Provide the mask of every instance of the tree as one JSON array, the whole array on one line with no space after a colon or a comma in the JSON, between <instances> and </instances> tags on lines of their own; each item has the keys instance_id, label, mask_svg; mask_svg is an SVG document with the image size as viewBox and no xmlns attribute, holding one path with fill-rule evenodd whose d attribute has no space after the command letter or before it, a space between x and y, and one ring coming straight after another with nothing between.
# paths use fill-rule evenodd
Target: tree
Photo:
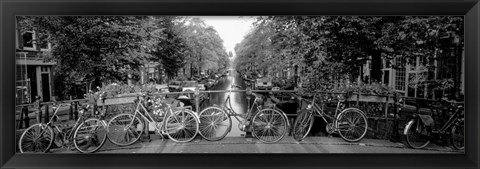
<instances>
[{"instance_id":1,"label":"tree","mask_svg":"<svg viewBox=\"0 0 480 169\"><path fill-rule=\"evenodd\" d=\"M176 23L176 20L181 19L177 17L172 17L166 16L168 17L156 17L159 27L165 28L164 32L166 36L164 40L160 41L157 45L154 55L155 60L161 62L169 79L174 77L180 69L182 67L185 65L185 56L188 49L183 38L179 35L180 33L178 29L180 23Z\"/></svg>"},{"instance_id":2,"label":"tree","mask_svg":"<svg viewBox=\"0 0 480 169\"><path fill-rule=\"evenodd\" d=\"M195 74L199 74L203 71L218 71L227 67L228 65L228 55L223 45L223 41L218 34L216 30L212 27L205 24L204 21L199 18L193 17L195 18L187 18L181 30L181 35L184 39L188 48L187 53L188 57L187 60L187 64L191 66L191 75Z\"/></svg>"},{"instance_id":3,"label":"tree","mask_svg":"<svg viewBox=\"0 0 480 169\"><path fill-rule=\"evenodd\" d=\"M367 60L371 60L372 65L371 69L370 82L380 82L382 75L382 60L389 62L397 58L414 58L419 57L431 61L439 48L456 46L449 40L439 40L443 37L463 37L463 18L451 16L420 17L416 16L265 16L258 18L255 27L235 49L238 56L235 63L240 71L246 71L250 65L261 65L268 56L261 53L269 53L274 58L267 63L272 63L259 68L266 69L287 68L292 65L303 67L302 71L306 79L315 82L312 88L323 87L327 84L334 84L344 80L353 81L360 73L359 69ZM264 29L271 30L269 34L262 34ZM268 49L262 48L267 45ZM406 59L412 61L415 59Z\"/></svg>"},{"instance_id":4,"label":"tree","mask_svg":"<svg viewBox=\"0 0 480 169\"><path fill-rule=\"evenodd\" d=\"M48 39L53 45L51 55L47 58L54 60L57 64L55 72L57 90L56 92L62 96L68 95L69 87L72 82L82 79L87 82L93 82L118 81L127 80L130 74L134 77L137 73L138 67L147 61L152 57L151 51L155 45L164 35L162 30L155 26L150 17L99 16L21 16L19 19L23 29L35 29L48 35Z\"/></svg>"}]
</instances>

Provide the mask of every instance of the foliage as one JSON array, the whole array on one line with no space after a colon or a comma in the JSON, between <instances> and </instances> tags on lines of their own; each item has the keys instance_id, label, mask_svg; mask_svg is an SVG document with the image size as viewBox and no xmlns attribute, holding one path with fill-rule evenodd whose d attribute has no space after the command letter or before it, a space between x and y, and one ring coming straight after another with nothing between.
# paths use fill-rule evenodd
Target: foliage
<instances>
[{"instance_id":1,"label":"foliage","mask_svg":"<svg viewBox=\"0 0 480 169\"><path fill-rule=\"evenodd\" d=\"M185 43L187 43L180 37L180 33L178 30L179 24L174 22L179 18L174 17L170 17L156 17L157 23L159 26L165 28L164 32L166 36L164 40L159 42L156 47L156 50L153 52L155 60L160 60L165 70L166 75L169 77L174 77L180 69L181 67L185 66L186 62L186 53L188 49Z\"/></svg>"},{"instance_id":2,"label":"foliage","mask_svg":"<svg viewBox=\"0 0 480 169\"><path fill-rule=\"evenodd\" d=\"M377 83L373 83L371 84L351 85L346 86L342 86L336 89L338 91L349 93L355 93L371 95L391 95L395 94L395 90L393 88Z\"/></svg>"},{"instance_id":3,"label":"foliage","mask_svg":"<svg viewBox=\"0 0 480 169\"><path fill-rule=\"evenodd\" d=\"M136 85L120 84L114 83L112 84L106 85L100 88L99 92L105 92L107 98L114 97L118 96L119 95L134 93L153 93L157 91L155 87L156 86L142 85Z\"/></svg>"},{"instance_id":4,"label":"foliage","mask_svg":"<svg viewBox=\"0 0 480 169\"><path fill-rule=\"evenodd\" d=\"M218 34L216 30L212 27L205 24L204 21L196 17L191 18L186 18L183 23L178 29L180 33L180 35L184 40L187 47L186 56L186 64L190 66L191 70L191 75L197 74L198 76L203 70L204 72L208 71L217 72L222 69L226 69L229 63L228 60L228 55L223 45L223 41Z\"/></svg>"},{"instance_id":5,"label":"foliage","mask_svg":"<svg viewBox=\"0 0 480 169\"><path fill-rule=\"evenodd\" d=\"M149 16L17 16L20 33L34 30L39 38L35 43L42 45L47 42L52 42L52 52L39 53L47 60L51 60L57 63L54 70L55 94L61 96L70 95L76 83L81 82L88 85L89 87L111 82L124 82L128 80L138 80L140 76L140 67L149 62L161 63L161 67L170 79L175 77L181 68L188 64L193 65L200 70L213 70L226 69L229 63L227 54L222 41L215 29L206 25L198 18L189 19L184 17L162 16L153 17Z\"/></svg>"},{"instance_id":6,"label":"foliage","mask_svg":"<svg viewBox=\"0 0 480 169\"><path fill-rule=\"evenodd\" d=\"M304 85L309 90L320 90L329 91L342 85L354 83L360 74L359 68L369 60L371 66L370 79L367 83L377 83L381 82L383 64L381 60L386 60L395 69L402 68L407 64L411 64L419 57L426 72L432 72L441 67L434 67L433 61L438 60L437 50L457 46L462 46L463 28L463 18L456 16L315 16L264 16L258 18L251 32L245 36L244 40L236 46L235 50L237 54L235 61L236 68L243 73L247 73L254 71L272 74L286 70L295 65L300 67ZM451 83L441 82L447 79L436 79L432 80L418 79L419 83L432 86L436 89L448 89ZM395 62L396 58L407 62ZM442 83L445 87L440 87Z\"/></svg>"},{"instance_id":7,"label":"foliage","mask_svg":"<svg viewBox=\"0 0 480 169\"><path fill-rule=\"evenodd\" d=\"M270 22L266 21L256 23L256 27L244 37L244 40L235 46L236 57L234 63L235 61L235 68L240 71L246 73L250 75L254 73L258 73L263 75L267 74L264 72L277 72L274 70L280 70L282 65L279 65L281 56L275 56L274 53L275 48L271 42L271 36L273 36L273 29L271 29ZM266 71L259 72L256 70L264 70Z\"/></svg>"},{"instance_id":8,"label":"foliage","mask_svg":"<svg viewBox=\"0 0 480 169\"><path fill-rule=\"evenodd\" d=\"M51 55L49 59L54 60L57 64L55 72L57 76L62 78L56 86L65 86L72 82L79 80L86 82L98 81L119 80L124 81L128 79L128 75L138 76L137 69L147 60L151 58L150 52L158 40L163 39L163 29L155 27L150 17L99 16L26 16L18 18L21 24L24 29L34 29L49 35L48 41L52 42L53 46ZM66 94L64 90L58 94Z\"/></svg>"}]
</instances>

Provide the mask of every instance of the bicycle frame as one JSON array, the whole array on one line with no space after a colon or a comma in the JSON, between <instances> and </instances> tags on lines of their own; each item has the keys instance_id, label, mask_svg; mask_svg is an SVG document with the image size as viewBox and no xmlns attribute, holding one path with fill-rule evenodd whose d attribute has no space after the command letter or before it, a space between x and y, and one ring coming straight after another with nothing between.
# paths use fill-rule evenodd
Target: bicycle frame
<instances>
[{"instance_id":1,"label":"bicycle frame","mask_svg":"<svg viewBox=\"0 0 480 169\"><path fill-rule=\"evenodd\" d=\"M434 124L433 127L431 130L432 133L436 133L445 134L447 130L448 129L453 125L457 122L464 112L463 108L464 107L460 106L456 108L454 114L451 115L447 121L438 131ZM415 120L411 120L404 126L408 126L416 120L420 120L418 116L415 116ZM405 127L404 134L405 135L407 134L407 130L405 130L409 127ZM418 128L420 124L421 123L416 123L417 125L416 127Z\"/></svg>"},{"instance_id":2,"label":"bicycle frame","mask_svg":"<svg viewBox=\"0 0 480 169\"><path fill-rule=\"evenodd\" d=\"M241 120L237 117L241 117L245 119L250 119L252 116L253 108L256 107L257 107L258 110L257 100L257 97L255 97L254 102L251 106L252 107L246 108L248 109L246 113L248 113L245 115L239 114L233 110L232 105L231 107L231 102L230 95L232 91L230 89L227 96L227 97L224 102L222 106L223 109L227 111L225 112L229 115L227 116L232 116L240 122Z\"/></svg>"},{"instance_id":3,"label":"bicycle frame","mask_svg":"<svg viewBox=\"0 0 480 169\"><path fill-rule=\"evenodd\" d=\"M63 132L60 128L59 130L58 126L54 126L54 129L58 131L56 132L61 135L63 139L62 140L64 145L67 142L65 141L72 139L72 137L76 128L81 124L80 122L82 118L78 118L77 121L76 121L74 126L69 130L67 131L69 132Z\"/></svg>"},{"instance_id":4,"label":"bicycle frame","mask_svg":"<svg viewBox=\"0 0 480 169\"><path fill-rule=\"evenodd\" d=\"M161 135L161 131L162 131L166 128L164 128L166 121L164 120L161 122L156 122L152 116L150 114L145 107L141 102L143 100L139 100L136 102L138 102L136 107L135 112L133 116L135 117L139 114L142 118L150 123L156 124L160 123L160 126L156 125L153 125L157 132ZM173 111L170 105L167 104L168 108L169 111L165 113L164 117L169 117L167 116L173 113ZM133 119L127 127L128 128L132 125L133 125ZM144 111L146 115L140 112L140 108ZM177 118L176 116L173 117Z\"/></svg>"},{"instance_id":5,"label":"bicycle frame","mask_svg":"<svg viewBox=\"0 0 480 169\"><path fill-rule=\"evenodd\" d=\"M56 130L56 132L55 131L53 132L57 133L61 136L62 140L62 144L65 145L67 140L71 139L72 136L76 128L81 124L80 121L83 121L83 116L82 116L77 119L74 125L71 129L66 132L62 131L58 126L54 125L53 124L53 119L56 117L58 117L57 114L59 110L63 105L64 104L60 104L56 109L54 113L50 119L49 122L45 124L45 126L49 126ZM55 138L57 137L55 136L54 136ZM81 114L83 115L83 113Z\"/></svg>"},{"instance_id":6,"label":"bicycle frame","mask_svg":"<svg viewBox=\"0 0 480 169\"><path fill-rule=\"evenodd\" d=\"M325 117L329 118L334 124L336 127L336 123L337 121L335 120L340 112L341 111L340 108L342 102L339 100L337 103L334 116L333 117L329 115L324 112L323 108L316 104L315 99L316 101L316 95L318 94L314 94L314 97L311 103L312 106L311 109L314 113L314 116L319 116L327 123L329 122Z\"/></svg>"},{"instance_id":7,"label":"bicycle frame","mask_svg":"<svg viewBox=\"0 0 480 169\"><path fill-rule=\"evenodd\" d=\"M447 129L451 127L462 115L463 111L463 107L458 107L460 108L456 108L455 113L451 115L447 121L442 127L440 130L434 130L441 133L445 133Z\"/></svg>"}]
</instances>

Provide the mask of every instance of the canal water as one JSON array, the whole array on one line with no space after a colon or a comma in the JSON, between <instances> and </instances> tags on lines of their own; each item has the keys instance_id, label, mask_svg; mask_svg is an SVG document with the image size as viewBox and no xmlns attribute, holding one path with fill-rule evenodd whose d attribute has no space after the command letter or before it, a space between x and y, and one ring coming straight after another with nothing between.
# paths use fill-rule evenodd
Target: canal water
<instances>
[{"instance_id":1,"label":"canal water","mask_svg":"<svg viewBox=\"0 0 480 169\"><path fill-rule=\"evenodd\" d=\"M235 71L230 71L230 75L220 78L218 84L208 90L246 90L246 85L240 75ZM247 101L245 92L231 92L230 95L232 109L237 113L242 114L246 113L247 109ZM225 92L226 93L210 93L208 104L209 106L214 105L223 105L229 93ZM240 131L238 127L239 123L237 119L232 116L232 129L230 133L225 137L235 137L244 136L245 132ZM239 89L231 89L232 83L242 87Z\"/></svg>"}]
</instances>

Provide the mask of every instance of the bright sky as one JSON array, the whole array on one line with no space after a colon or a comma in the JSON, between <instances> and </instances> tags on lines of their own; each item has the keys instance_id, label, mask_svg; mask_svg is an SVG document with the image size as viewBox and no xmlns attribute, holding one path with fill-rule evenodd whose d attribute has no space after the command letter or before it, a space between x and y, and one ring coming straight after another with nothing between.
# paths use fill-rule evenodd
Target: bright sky
<instances>
[{"instance_id":1,"label":"bright sky","mask_svg":"<svg viewBox=\"0 0 480 169\"><path fill-rule=\"evenodd\" d=\"M227 51L227 53L231 51L235 58L235 53L234 48L236 44L242 42L243 38L252 27L252 23L256 20L255 17L249 16L242 16L244 17L236 16L200 16L200 18L205 21L206 24L212 26L216 29L220 36L223 40L224 45Z\"/></svg>"}]
</instances>

